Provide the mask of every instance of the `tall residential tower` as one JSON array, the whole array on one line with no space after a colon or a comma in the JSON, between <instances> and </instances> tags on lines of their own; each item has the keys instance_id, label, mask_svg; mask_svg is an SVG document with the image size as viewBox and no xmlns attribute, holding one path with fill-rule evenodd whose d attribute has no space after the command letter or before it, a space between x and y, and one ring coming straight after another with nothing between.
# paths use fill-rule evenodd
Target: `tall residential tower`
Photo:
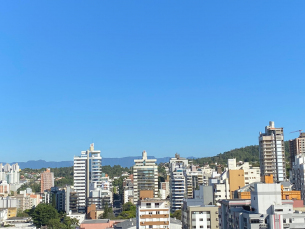
<instances>
[{"instance_id":1,"label":"tall residential tower","mask_svg":"<svg viewBox=\"0 0 305 229\"><path fill-rule=\"evenodd\" d=\"M42 193L46 190L51 189L51 187L54 187L54 173L50 171L50 168L48 168L42 173L41 174L41 193Z\"/></svg>"},{"instance_id":2,"label":"tall residential tower","mask_svg":"<svg viewBox=\"0 0 305 229\"><path fill-rule=\"evenodd\" d=\"M136 204L137 202L140 198L140 191L153 190L153 197L158 197L158 167L156 163L156 159L149 159L148 160L146 151L142 151L142 159L134 160L135 164L133 167L134 189L134 203Z\"/></svg>"},{"instance_id":3,"label":"tall residential tower","mask_svg":"<svg viewBox=\"0 0 305 229\"><path fill-rule=\"evenodd\" d=\"M78 196L78 208L80 212L84 212L87 206L87 202L89 197L90 192L89 188L91 183L95 183L97 187L101 187L101 176L102 170L101 166L102 162L102 158L99 150L94 150L94 145L93 142L90 146L89 150L85 151L81 151L81 156L74 156L74 189Z\"/></svg>"},{"instance_id":4,"label":"tall residential tower","mask_svg":"<svg viewBox=\"0 0 305 229\"><path fill-rule=\"evenodd\" d=\"M300 133L300 135L299 137L292 140L289 140L289 145L290 163L290 168L294 168L293 167L295 160L295 156L299 155L300 154L305 153L305 133Z\"/></svg>"},{"instance_id":5,"label":"tall residential tower","mask_svg":"<svg viewBox=\"0 0 305 229\"><path fill-rule=\"evenodd\" d=\"M186 188L185 169L187 168L188 164L188 159L184 158L180 158L180 154L175 154L175 158L171 158L170 161L170 198L171 212L175 212L177 210L181 210L183 202L183 198L185 197L186 193Z\"/></svg>"},{"instance_id":6,"label":"tall residential tower","mask_svg":"<svg viewBox=\"0 0 305 229\"><path fill-rule=\"evenodd\" d=\"M284 137L283 132L283 128L274 128L274 122L270 121L268 126L265 127L265 133L259 133L259 156L260 160L261 178L264 182L264 177L269 175L273 175L274 182L277 183L285 180L286 178L285 154Z\"/></svg>"}]
</instances>

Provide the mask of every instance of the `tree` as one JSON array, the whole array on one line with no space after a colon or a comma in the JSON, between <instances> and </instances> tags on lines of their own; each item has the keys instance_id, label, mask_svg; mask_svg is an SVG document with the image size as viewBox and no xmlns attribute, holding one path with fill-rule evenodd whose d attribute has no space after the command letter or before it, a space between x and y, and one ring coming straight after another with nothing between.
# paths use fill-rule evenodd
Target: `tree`
<instances>
[{"instance_id":1,"label":"tree","mask_svg":"<svg viewBox=\"0 0 305 229\"><path fill-rule=\"evenodd\" d=\"M48 222L48 228L55 229L62 229L66 228L65 225L60 222L60 219L49 219Z\"/></svg>"},{"instance_id":2,"label":"tree","mask_svg":"<svg viewBox=\"0 0 305 229\"><path fill-rule=\"evenodd\" d=\"M126 203L122 206L122 210L124 210L119 214L118 218L123 219L135 218L136 216L136 206L130 202L127 203Z\"/></svg>"},{"instance_id":3,"label":"tree","mask_svg":"<svg viewBox=\"0 0 305 229\"><path fill-rule=\"evenodd\" d=\"M179 220L181 220L182 213L181 210L179 210L175 211L175 212L171 214L171 218L175 218Z\"/></svg>"},{"instance_id":4,"label":"tree","mask_svg":"<svg viewBox=\"0 0 305 229\"><path fill-rule=\"evenodd\" d=\"M38 205L37 205L35 209L31 215L33 220L33 222L37 227L41 227L43 224L43 226L48 225L49 221L49 220L53 219L53 221L50 223L56 223L54 220L57 219L59 219L59 217L58 213L56 209L50 205L49 205L42 203Z\"/></svg>"},{"instance_id":5,"label":"tree","mask_svg":"<svg viewBox=\"0 0 305 229\"><path fill-rule=\"evenodd\" d=\"M20 209L18 209L17 212L17 217L27 217L30 215L24 211L23 211Z\"/></svg>"},{"instance_id":6,"label":"tree","mask_svg":"<svg viewBox=\"0 0 305 229\"><path fill-rule=\"evenodd\" d=\"M108 205L105 205L104 212L102 216L103 219L114 219L115 217L115 216L111 207L108 207Z\"/></svg>"}]
</instances>

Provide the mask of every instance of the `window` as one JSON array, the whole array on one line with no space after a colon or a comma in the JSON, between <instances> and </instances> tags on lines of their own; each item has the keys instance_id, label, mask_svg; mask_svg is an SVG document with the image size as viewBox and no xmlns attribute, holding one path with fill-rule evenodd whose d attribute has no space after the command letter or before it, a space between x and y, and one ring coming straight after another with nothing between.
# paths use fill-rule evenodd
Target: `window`
<instances>
[{"instance_id":1,"label":"window","mask_svg":"<svg viewBox=\"0 0 305 229\"><path fill-rule=\"evenodd\" d=\"M151 203L146 203L146 208L151 208Z\"/></svg>"},{"instance_id":2,"label":"window","mask_svg":"<svg viewBox=\"0 0 305 229\"><path fill-rule=\"evenodd\" d=\"M159 203L155 203L155 208L159 208Z\"/></svg>"}]
</instances>

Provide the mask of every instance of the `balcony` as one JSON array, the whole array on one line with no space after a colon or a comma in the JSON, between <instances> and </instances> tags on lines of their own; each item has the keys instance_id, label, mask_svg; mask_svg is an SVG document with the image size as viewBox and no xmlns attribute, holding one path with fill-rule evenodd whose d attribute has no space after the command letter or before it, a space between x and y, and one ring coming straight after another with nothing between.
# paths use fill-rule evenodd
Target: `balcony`
<instances>
[{"instance_id":1,"label":"balcony","mask_svg":"<svg viewBox=\"0 0 305 229\"><path fill-rule=\"evenodd\" d=\"M150 215L141 215L140 217L141 219L150 218L169 218L169 215L167 214L154 214Z\"/></svg>"}]
</instances>

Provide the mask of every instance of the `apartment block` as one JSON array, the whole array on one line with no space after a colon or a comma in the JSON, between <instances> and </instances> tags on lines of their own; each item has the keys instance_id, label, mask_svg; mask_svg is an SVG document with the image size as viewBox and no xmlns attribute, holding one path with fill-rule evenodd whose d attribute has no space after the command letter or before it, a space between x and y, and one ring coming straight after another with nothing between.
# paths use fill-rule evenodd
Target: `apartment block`
<instances>
[{"instance_id":1,"label":"apartment block","mask_svg":"<svg viewBox=\"0 0 305 229\"><path fill-rule=\"evenodd\" d=\"M199 186L203 184L203 173L201 169L197 169L197 167L193 165L191 165L183 172L185 173L186 185L186 189L187 193L186 194L186 198L193 198L193 194L194 190L199 189Z\"/></svg>"},{"instance_id":2,"label":"apartment block","mask_svg":"<svg viewBox=\"0 0 305 229\"><path fill-rule=\"evenodd\" d=\"M170 225L170 212L169 203L166 201L162 200L158 198L148 198L146 199L141 199L138 201L136 218L137 224L136 228L138 229L159 228L171 228Z\"/></svg>"},{"instance_id":3,"label":"apartment block","mask_svg":"<svg viewBox=\"0 0 305 229\"><path fill-rule=\"evenodd\" d=\"M283 181L286 179L285 151L284 140L283 128L276 128L273 121L270 121L268 126L265 127L265 133L259 133L259 152L260 162L261 178L272 174L274 179L275 183Z\"/></svg>"},{"instance_id":4,"label":"apartment block","mask_svg":"<svg viewBox=\"0 0 305 229\"><path fill-rule=\"evenodd\" d=\"M213 205L203 205L202 202L198 201L194 201L191 199L185 199L183 204L182 213L182 229L202 229L200 228L207 229L209 228L214 229L218 229L219 227L218 211L218 207Z\"/></svg>"},{"instance_id":5,"label":"apartment block","mask_svg":"<svg viewBox=\"0 0 305 229\"><path fill-rule=\"evenodd\" d=\"M153 192L154 197L158 197L158 167L156 163L156 159L149 159L148 160L146 151L142 151L142 159L140 159L134 160L135 164L133 167L134 195L134 203L138 203L140 191L145 190L152 190Z\"/></svg>"},{"instance_id":6,"label":"apartment block","mask_svg":"<svg viewBox=\"0 0 305 229\"><path fill-rule=\"evenodd\" d=\"M10 194L10 185L6 182L8 181L3 181L5 180L1 181L0 182L0 195L4 196Z\"/></svg>"},{"instance_id":7,"label":"apartment block","mask_svg":"<svg viewBox=\"0 0 305 229\"><path fill-rule=\"evenodd\" d=\"M175 157L170 159L170 198L171 212L175 212L177 210L181 210L183 202L183 199L186 193L186 186L185 171L188 165L188 159L184 158L181 158L179 154L176 154Z\"/></svg>"},{"instance_id":8,"label":"apartment block","mask_svg":"<svg viewBox=\"0 0 305 229\"><path fill-rule=\"evenodd\" d=\"M54 187L54 173L50 171L50 168L48 168L42 173L41 174L41 193L42 193L46 190L51 189L51 187Z\"/></svg>"},{"instance_id":9,"label":"apartment block","mask_svg":"<svg viewBox=\"0 0 305 229\"><path fill-rule=\"evenodd\" d=\"M88 199L90 194L90 184L95 183L97 187L101 187L102 183L101 175L102 173L102 158L100 155L100 151L94 149L94 144L92 143L87 151L81 151L81 156L74 156L74 189L77 194L78 198L78 206L79 212L85 213L86 208Z\"/></svg>"},{"instance_id":10,"label":"apartment block","mask_svg":"<svg viewBox=\"0 0 305 229\"><path fill-rule=\"evenodd\" d=\"M0 163L0 181L5 181L9 184L19 184L20 175L19 173L20 169L18 163L10 165L11 164L5 164L4 167L2 163Z\"/></svg>"},{"instance_id":11,"label":"apartment block","mask_svg":"<svg viewBox=\"0 0 305 229\"><path fill-rule=\"evenodd\" d=\"M258 167L254 167L250 166L249 162L240 162L238 165L235 158L231 159L228 159L228 167L219 175L213 173L211 181L215 182L212 184L214 188L214 199L218 206L220 201L223 199L233 199L235 191L245 186L253 183L260 182L260 170Z\"/></svg>"},{"instance_id":12,"label":"apartment block","mask_svg":"<svg viewBox=\"0 0 305 229\"><path fill-rule=\"evenodd\" d=\"M246 229L261 228L277 229L300 228L304 228L305 218L305 214L300 212L294 211L294 200L282 200L281 189L281 184L274 184L256 183L253 190L251 192L251 199L245 200L222 200L219 219L221 229L238 229L242 228Z\"/></svg>"},{"instance_id":13,"label":"apartment block","mask_svg":"<svg viewBox=\"0 0 305 229\"><path fill-rule=\"evenodd\" d=\"M295 156L295 159L293 163L293 168L292 166L291 171L290 180L293 185L293 189L301 192L301 199L304 200L305 200L305 186L304 182L305 178L305 153L302 153Z\"/></svg>"},{"instance_id":14,"label":"apartment block","mask_svg":"<svg viewBox=\"0 0 305 229\"><path fill-rule=\"evenodd\" d=\"M297 155L305 153L305 133L300 133L300 135L299 137L292 140L289 140L289 145L290 163L290 168L292 168L294 164L295 160L295 158Z\"/></svg>"}]
</instances>

